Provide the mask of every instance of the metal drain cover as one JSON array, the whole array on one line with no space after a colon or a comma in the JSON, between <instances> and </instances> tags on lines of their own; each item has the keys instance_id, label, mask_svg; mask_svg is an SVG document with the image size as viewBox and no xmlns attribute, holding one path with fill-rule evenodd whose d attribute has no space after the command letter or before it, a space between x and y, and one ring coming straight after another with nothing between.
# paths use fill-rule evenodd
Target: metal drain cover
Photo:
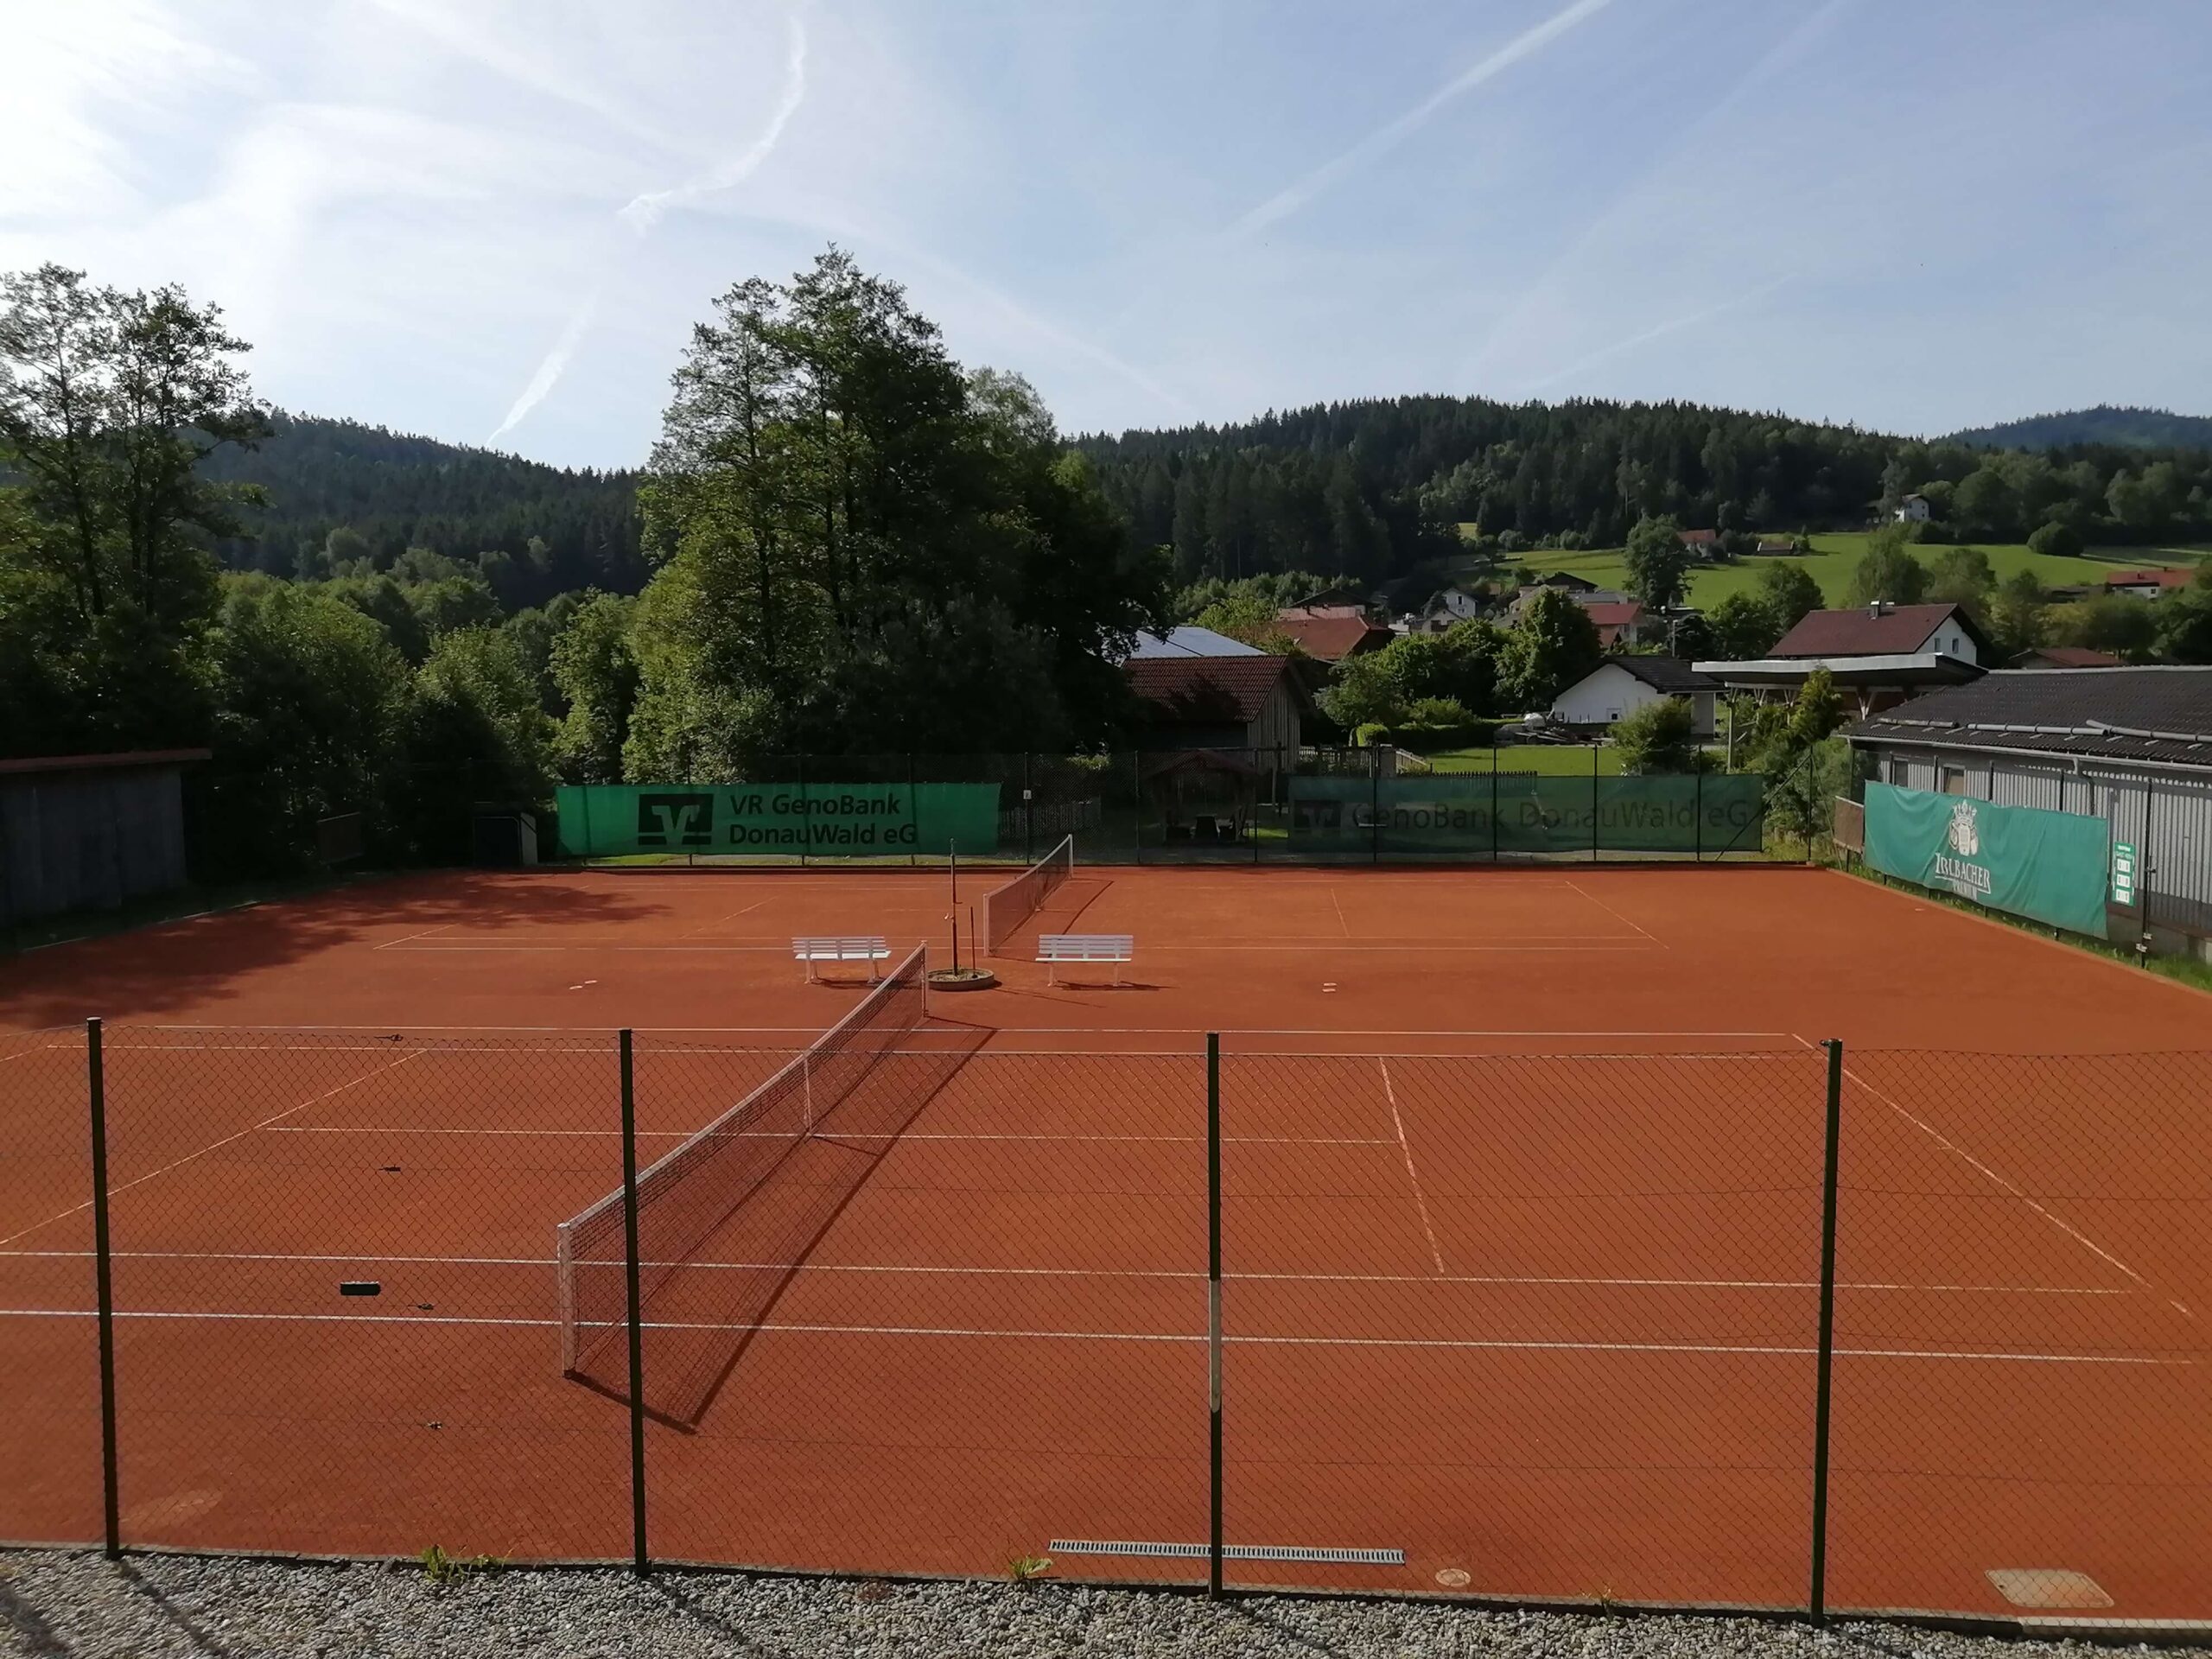
<instances>
[{"instance_id":1,"label":"metal drain cover","mask_svg":"<svg viewBox=\"0 0 2212 1659\"><path fill-rule=\"evenodd\" d=\"M1989 1569L1985 1575L2005 1598L2017 1606L2041 1609L2078 1609L2110 1607L2113 1599L2091 1577L2070 1569Z\"/></svg>"}]
</instances>

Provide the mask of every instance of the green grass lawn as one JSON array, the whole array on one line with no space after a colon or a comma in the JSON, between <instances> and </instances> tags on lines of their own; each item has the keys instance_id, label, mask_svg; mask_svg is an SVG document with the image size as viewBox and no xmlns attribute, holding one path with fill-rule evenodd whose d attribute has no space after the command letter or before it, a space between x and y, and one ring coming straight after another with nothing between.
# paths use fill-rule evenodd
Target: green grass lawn
<instances>
[{"instance_id":1,"label":"green grass lawn","mask_svg":"<svg viewBox=\"0 0 2212 1659\"><path fill-rule=\"evenodd\" d=\"M1534 773L1544 776L1586 777L1592 774L1593 748L1578 746L1519 745L1497 748L1482 747L1440 752L1425 757L1438 774L1490 773L1495 754L1499 770L1506 773ZM1621 771L1621 752L1610 746L1594 748L1598 776L1618 776Z\"/></svg>"},{"instance_id":2,"label":"green grass lawn","mask_svg":"<svg viewBox=\"0 0 2212 1659\"><path fill-rule=\"evenodd\" d=\"M1985 554L1999 582L2024 569L2031 569L2047 586L2098 586L2114 569L2195 563L2208 556L2205 549L2180 546L2096 550L2087 558L2063 558L2035 554L2021 544L1974 543ZM1831 607L1847 603L1852 573L1866 552L1869 532L1840 532L1814 536L1814 553L1791 560L1815 577ZM1622 549L1567 553L1534 550L1516 556L1516 562L1541 571L1564 570L1615 590L1625 590L1627 574ZM1706 609L1730 594L1754 588L1761 569L1777 557L1753 556L1734 564L1696 569L1690 576L1689 601ZM1917 543L1911 550L1926 563L1948 550L1947 544Z\"/></svg>"}]
</instances>

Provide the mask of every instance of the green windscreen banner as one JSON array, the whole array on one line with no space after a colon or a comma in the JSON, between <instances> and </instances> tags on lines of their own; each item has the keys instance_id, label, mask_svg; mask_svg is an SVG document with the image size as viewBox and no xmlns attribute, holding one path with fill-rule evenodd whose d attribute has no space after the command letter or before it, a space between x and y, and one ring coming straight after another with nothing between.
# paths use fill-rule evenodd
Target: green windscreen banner
<instances>
[{"instance_id":1,"label":"green windscreen banner","mask_svg":"<svg viewBox=\"0 0 2212 1659\"><path fill-rule=\"evenodd\" d=\"M555 791L561 849L567 856L597 857L659 853L841 857L902 856L910 854L988 855L997 851L1000 787L996 783L849 783L807 781L715 785L571 785Z\"/></svg>"},{"instance_id":2,"label":"green windscreen banner","mask_svg":"<svg viewBox=\"0 0 2212 1659\"><path fill-rule=\"evenodd\" d=\"M1871 868L1900 879L2092 937L2105 938L2108 825L2103 818L1988 802L1872 782L1866 785L1865 860Z\"/></svg>"},{"instance_id":3,"label":"green windscreen banner","mask_svg":"<svg viewBox=\"0 0 2212 1659\"><path fill-rule=\"evenodd\" d=\"M1495 855L1656 853L1697 856L1762 850L1764 780L1750 774L1580 778L1470 773L1377 779L1300 775L1290 779L1290 844L1294 854L1484 859Z\"/></svg>"}]
</instances>

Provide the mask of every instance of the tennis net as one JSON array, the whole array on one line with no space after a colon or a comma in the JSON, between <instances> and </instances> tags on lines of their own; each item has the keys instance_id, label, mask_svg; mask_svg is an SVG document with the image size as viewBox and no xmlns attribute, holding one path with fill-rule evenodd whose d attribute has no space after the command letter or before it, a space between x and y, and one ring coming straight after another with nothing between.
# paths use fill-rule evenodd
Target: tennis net
<instances>
[{"instance_id":1,"label":"tennis net","mask_svg":"<svg viewBox=\"0 0 2212 1659\"><path fill-rule=\"evenodd\" d=\"M987 895L984 903L984 931L988 949L995 954L1001 944L1032 918L1048 895L1072 874L1074 868L1074 842L1072 835L1066 836L1026 872Z\"/></svg>"},{"instance_id":2,"label":"tennis net","mask_svg":"<svg viewBox=\"0 0 2212 1659\"><path fill-rule=\"evenodd\" d=\"M734 1107L637 1175L640 1306L685 1267L791 1154L832 1117L926 1014L927 946L917 946L861 1004ZM563 1373L588 1376L594 1353L627 1328L627 1297L623 1192L618 1188L557 1228L556 1250Z\"/></svg>"}]
</instances>

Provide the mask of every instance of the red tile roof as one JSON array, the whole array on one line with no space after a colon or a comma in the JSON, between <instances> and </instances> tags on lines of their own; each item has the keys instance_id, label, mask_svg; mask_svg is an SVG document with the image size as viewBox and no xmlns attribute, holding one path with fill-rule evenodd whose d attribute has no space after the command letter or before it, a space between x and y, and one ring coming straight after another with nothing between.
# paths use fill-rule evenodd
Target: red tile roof
<instances>
[{"instance_id":1,"label":"red tile roof","mask_svg":"<svg viewBox=\"0 0 2212 1659\"><path fill-rule=\"evenodd\" d=\"M1719 532L1713 529L1685 530L1679 532L1679 539L1682 544L1692 546L1707 546L1714 544L1718 541Z\"/></svg>"},{"instance_id":2,"label":"red tile roof","mask_svg":"<svg viewBox=\"0 0 2212 1659\"><path fill-rule=\"evenodd\" d=\"M2013 658L2011 665L2016 668L2093 668L2121 666L2121 659L2111 654L2088 648L2059 645L2034 648L2019 653Z\"/></svg>"},{"instance_id":3,"label":"red tile roof","mask_svg":"<svg viewBox=\"0 0 2212 1659\"><path fill-rule=\"evenodd\" d=\"M2156 585L2163 590L2187 587L2194 578L2195 571L2190 568L2158 568L2118 571L2107 575L2104 582L2105 588Z\"/></svg>"},{"instance_id":4,"label":"red tile roof","mask_svg":"<svg viewBox=\"0 0 2212 1659\"><path fill-rule=\"evenodd\" d=\"M1808 658L1910 654L1917 652L1941 626L1955 618L1983 650L1987 648L1979 632L1952 603L1881 606L1878 614L1873 607L1815 611L1808 614L1767 653L1770 658Z\"/></svg>"},{"instance_id":5,"label":"red tile roof","mask_svg":"<svg viewBox=\"0 0 2212 1659\"><path fill-rule=\"evenodd\" d=\"M1584 603L1581 607L1601 629L1606 627L1624 628L1634 626L1641 619L1644 608L1640 601L1601 601Z\"/></svg>"},{"instance_id":6,"label":"red tile roof","mask_svg":"<svg viewBox=\"0 0 2212 1659\"><path fill-rule=\"evenodd\" d=\"M1256 719L1288 665L1288 658L1271 656L1135 658L1123 665L1132 688L1156 721L1179 724L1248 722Z\"/></svg>"},{"instance_id":7,"label":"red tile roof","mask_svg":"<svg viewBox=\"0 0 2212 1659\"><path fill-rule=\"evenodd\" d=\"M1276 627L1313 658L1330 663L1389 643L1389 631L1374 626L1357 607L1290 607L1279 612Z\"/></svg>"}]
</instances>

